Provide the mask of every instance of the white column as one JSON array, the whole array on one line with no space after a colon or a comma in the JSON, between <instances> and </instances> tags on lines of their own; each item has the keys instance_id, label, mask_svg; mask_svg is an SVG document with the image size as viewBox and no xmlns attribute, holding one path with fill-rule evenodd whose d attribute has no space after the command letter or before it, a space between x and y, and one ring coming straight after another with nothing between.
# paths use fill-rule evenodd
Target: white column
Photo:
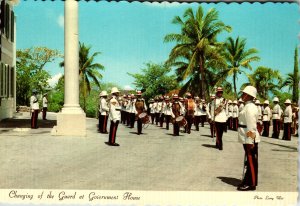
<instances>
[{"instance_id":1,"label":"white column","mask_svg":"<svg viewBox=\"0 0 300 206\"><path fill-rule=\"evenodd\" d=\"M64 107L62 108L62 112L57 114L57 126L53 128L52 133L53 135L86 136L86 116L79 104L79 54L78 13L78 2L75 0L65 0L64 29L65 27L64 40L64 45L65 47L64 52L65 56L64 63L65 86L64 99Z\"/></svg>"},{"instance_id":2,"label":"white column","mask_svg":"<svg viewBox=\"0 0 300 206\"><path fill-rule=\"evenodd\" d=\"M65 0L65 9L64 24L65 28L64 39L64 57L65 55L64 63L65 85L64 102L64 106L62 110L63 113L81 113L83 112L79 105L79 48L78 25L78 2L74 0Z\"/></svg>"}]
</instances>

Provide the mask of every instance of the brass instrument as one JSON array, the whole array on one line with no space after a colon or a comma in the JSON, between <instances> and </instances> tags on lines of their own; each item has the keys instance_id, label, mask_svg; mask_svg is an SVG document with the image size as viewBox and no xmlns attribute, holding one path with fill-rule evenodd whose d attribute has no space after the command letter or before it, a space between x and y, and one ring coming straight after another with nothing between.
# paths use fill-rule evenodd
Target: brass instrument
<instances>
[{"instance_id":1,"label":"brass instrument","mask_svg":"<svg viewBox=\"0 0 300 206\"><path fill-rule=\"evenodd\" d=\"M220 113L221 113L224 108L225 108L226 104L226 102L227 102L225 98L223 100L219 105L214 111L214 116L216 116Z\"/></svg>"}]
</instances>

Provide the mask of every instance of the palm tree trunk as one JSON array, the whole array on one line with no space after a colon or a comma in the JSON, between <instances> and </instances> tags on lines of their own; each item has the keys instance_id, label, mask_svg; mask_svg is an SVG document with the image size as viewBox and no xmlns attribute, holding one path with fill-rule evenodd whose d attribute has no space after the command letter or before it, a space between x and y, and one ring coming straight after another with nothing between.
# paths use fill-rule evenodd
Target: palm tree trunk
<instances>
[{"instance_id":1,"label":"palm tree trunk","mask_svg":"<svg viewBox=\"0 0 300 206\"><path fill-rule=\"evenodd\" d=\"M233 80L234 88L235 96L237 99L238 94L237 96L236 83L236 74L234 71L233 76Z\"/></svg>"},{"instance_id":2,"label":"palm tree trunk","mask_svg":"<svg viewBox=\"0 0 300 206\"><path fill-rule=\"evenodd\" d=\"M201 78L200 83L200 98L203 99L204 97L204 82L205 84L204 77L204 68L203 55L200 55L199 67L200 71Z\"/></svg>"}]
</instances>

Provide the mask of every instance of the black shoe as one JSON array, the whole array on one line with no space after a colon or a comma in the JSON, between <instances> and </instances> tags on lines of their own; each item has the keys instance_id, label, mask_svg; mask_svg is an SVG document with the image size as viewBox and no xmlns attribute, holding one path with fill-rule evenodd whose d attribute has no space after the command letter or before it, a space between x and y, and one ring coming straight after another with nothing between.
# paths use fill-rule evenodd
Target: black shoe
<instances>
[{"instance_id":1,"label":"black shoe","mask_svg":"<svg viewBox=\"0 0 300 206\"><path fill-rule=\"evenodd\" d=\"M251 191L256 190L256 186L252 186L245 185L238 187L237 190L242 191Z\"/></svg>"}]
</instances>

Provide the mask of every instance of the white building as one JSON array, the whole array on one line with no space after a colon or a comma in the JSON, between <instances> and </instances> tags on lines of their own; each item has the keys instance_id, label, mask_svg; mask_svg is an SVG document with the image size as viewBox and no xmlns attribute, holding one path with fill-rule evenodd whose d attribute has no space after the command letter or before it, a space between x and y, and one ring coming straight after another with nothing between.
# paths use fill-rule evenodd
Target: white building
<instances>
[{"instance_id":1,"label":"white building","mask_svg":"<svg viewBox=\"0 0 300 206\"><path fill-rule=\"evenodd\" d=\"M0 31L1 35L0 42L0 120L7 118L12 118L16 110L16 31L16 21L13 9L13 5L7 0L0 0L1 9L0 14Z\"/></svg>"}]
</instances>

